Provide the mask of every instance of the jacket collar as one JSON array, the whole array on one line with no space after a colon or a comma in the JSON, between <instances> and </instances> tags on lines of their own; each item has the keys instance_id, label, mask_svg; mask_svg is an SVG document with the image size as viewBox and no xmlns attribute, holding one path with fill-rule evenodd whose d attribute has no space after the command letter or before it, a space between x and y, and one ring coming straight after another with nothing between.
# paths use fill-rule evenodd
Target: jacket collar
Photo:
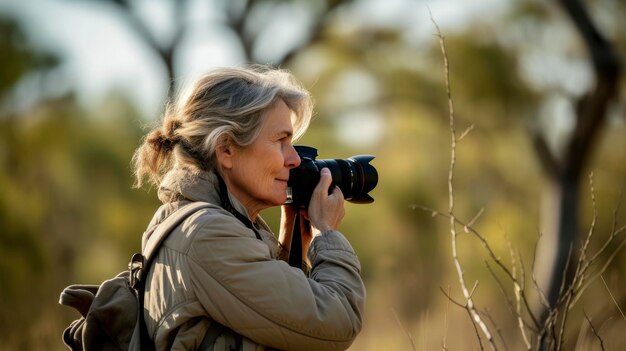
<instances>
[{"instance_id":1,"label":"jacket collar","mask_svg":"<svg viewBox=\"0 0 626 351\"><path fill-rule=\"evenodd\" d=\"M165 204L182 200L197 201L206 202L221 206L219 181L217 175L214 171L198 171L187 168L175 168L167 173L164 177L159 187L158 194L159 199ZM242 203L238 200L228 190L228 196L234 209L250 219L249 213Z\"/></svg>"},{"instance_id":2,"label":"jacket collar","mask_svg":"<svg viewBox=\"0 0 626 351\"><path fill-rule=\"evenodd\" d=\"M158 190L158 197L164 204L156 214L144 235L144 241L148 239L158 224L162 222L167 216L181 205L176 202L185 201L198 201L207 202L221 207L219 180L216 174L211 171L199 171L186 168L175 168L167 173L162 180ZM254 224L259 231L262 241L268 245L271 257L275 258L278 254L278 241L272 233L269 227L261 217L257 215L257 220ZM248 218L250 217L245 207L229 192L228 194L232 207Z\"/></svg>"}]
</instances>

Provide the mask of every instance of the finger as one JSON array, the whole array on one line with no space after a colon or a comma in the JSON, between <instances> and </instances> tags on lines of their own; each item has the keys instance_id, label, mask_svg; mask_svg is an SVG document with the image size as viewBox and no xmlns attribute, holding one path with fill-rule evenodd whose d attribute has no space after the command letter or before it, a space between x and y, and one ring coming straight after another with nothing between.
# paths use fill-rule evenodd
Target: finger
<instances>
[{"instance_id":1,"label":"finger","mask_svg":"<svg viewBox=\"0 0 626 351\"><path fill-rule=\"evenodd\" d=\"M329 169L327 168L323 168L320 172L320 181L318 185L316 190L321 191L328 191L329 188L332 182L332 177Z\"/></svg>"},{"instance_id":2,"label":"finger","mask_svg":"<svg viewBox=\"0 0 626 351\"><path fill-rule=\"evenodd\" d=\"M337 186L335 186L330 190L331 194L339 196L343 196L343 191L340 190L342 189Z\"/></svg>"},{"instance_id":3,"label":"finger","mask_svg":"<svg viewBox=\"0 0 626 351\"><path fill-rule=\"evenodd\" d=\"M335 186L332 190L332 196L334 196L343 200L344 196L342 191L341 190L338 186Z\"/></svg>"}]
</instances>

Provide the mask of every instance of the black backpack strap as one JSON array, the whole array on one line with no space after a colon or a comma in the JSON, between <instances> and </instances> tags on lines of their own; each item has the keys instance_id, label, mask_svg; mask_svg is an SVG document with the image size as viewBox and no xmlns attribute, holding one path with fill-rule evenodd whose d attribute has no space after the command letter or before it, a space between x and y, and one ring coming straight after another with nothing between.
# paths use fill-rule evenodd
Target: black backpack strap
<instances>
[{"instance_id":1,"label":"black backpack strap","mask_svg":"<svg viewBox=\"0 0 626 351\"><path fill-rule=\"evenodd\" d=\"M221 176L216 171L216 174L219 184L220 191L219 192L221 204L222 208L223 208L232 214L247 227L253 231L257 239L262 240L262 239L258 231L254 226L251 220L247 217L235 209L230 200L228 194L228 190L225 182Z\"/></svg>"}]
</instances>

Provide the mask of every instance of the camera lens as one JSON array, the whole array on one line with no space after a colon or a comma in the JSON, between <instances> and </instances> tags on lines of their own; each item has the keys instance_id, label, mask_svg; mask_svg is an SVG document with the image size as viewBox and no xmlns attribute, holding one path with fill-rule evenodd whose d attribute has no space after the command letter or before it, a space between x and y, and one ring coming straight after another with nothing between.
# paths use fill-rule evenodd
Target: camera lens
<instances>
[{"instance_id":1,"label":"camera lens","mask_svg":"<svg viewBox=\"0 0 626 351\"><path fill-rule=\"evenodd\" d=\"M373 202L375 200L367 194L376 187L378 180L378 175L377 171L370 163L374 158L374 156L368 155L357 155L348 159L353 167L355 176L354 175L353 192L350 201L354 203L360 203L365 204Z\"/></svg>"},{"instance_id":2,"label":"camera lens","mask_svg":"<svg viewBox=\"0 0 626 351\"><path fill-rule=\"evenodd\" d=\"M301 162L300 166L290 171L288 198L287 204L303 206L307 206L310 200L311 195L320 178L320 172L324 167L329 169L333 180L332 184L340 188L346 200L353 203L366 204L375 201L368 193L376 187L378 180L378 174L376 170L369 162L375 158L371 155L360 155L345 159L336 159L314 160L317 155L317 149L307 146L295 146L296 150L301 158Z\"/></svg>"}]
</instances>

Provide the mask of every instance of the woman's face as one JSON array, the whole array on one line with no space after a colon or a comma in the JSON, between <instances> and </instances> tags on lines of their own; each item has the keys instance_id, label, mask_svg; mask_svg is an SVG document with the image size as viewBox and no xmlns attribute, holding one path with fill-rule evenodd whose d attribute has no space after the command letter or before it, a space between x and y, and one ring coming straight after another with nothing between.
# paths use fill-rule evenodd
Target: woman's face
<instances>
[{"instance_id":1,"label":"woman's face","mask_svg":"<svg viewBox=\"0 0 626 351\"><path fill-rule=\"evenodd\" d=\"M242 148L235 146L230 148L230 155L226 157L227 162L222 164L224 176L230 191L247 209L252 219L263 209L274 206L282 205L287 199L287 184L290 169L297 167L300 163L300 159L292 144L293 127L291 120L292 112L282 100L278 100L264 115L259 135L251 145Z\"/></svg>"}]
</instances>

